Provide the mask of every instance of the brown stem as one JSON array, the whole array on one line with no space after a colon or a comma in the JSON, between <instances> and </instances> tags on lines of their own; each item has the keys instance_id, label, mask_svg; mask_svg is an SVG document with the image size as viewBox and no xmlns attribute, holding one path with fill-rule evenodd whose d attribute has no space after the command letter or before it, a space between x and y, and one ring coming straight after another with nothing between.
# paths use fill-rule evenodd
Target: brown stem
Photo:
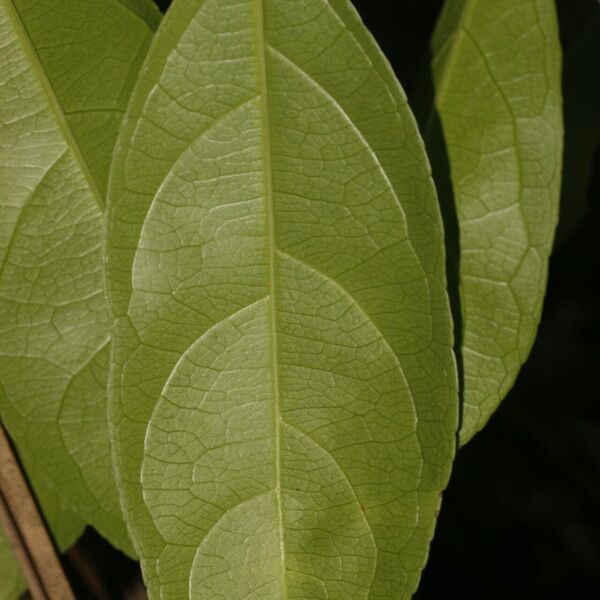
<instances>
[{"instance_id":1,"label":"brown stem","mask_svg":"<svg viewBox=\"0 0 600 600\"><path fill-rule=\"evenodd\" d=\"M33 600L46 599L42 584L39 579L36 572L23 541L14 522L4 496L0 492L0 525L5 533L11 549L19 564L25 580L29 588L30 593Z\"/></svg>"},{"instance_id":2,"label":"brown stem","mask_svg":"<svg viewBox=\"0 0 600 600\"><path fill-rule=\"evenodd\" d=\"M22 473L12 447L3 427L0 422L0 522L4 529L17 559L34 600L74 600L74 596L63 570L48 532L35 504L32 494Z\"/></svg>"}]
</instances>

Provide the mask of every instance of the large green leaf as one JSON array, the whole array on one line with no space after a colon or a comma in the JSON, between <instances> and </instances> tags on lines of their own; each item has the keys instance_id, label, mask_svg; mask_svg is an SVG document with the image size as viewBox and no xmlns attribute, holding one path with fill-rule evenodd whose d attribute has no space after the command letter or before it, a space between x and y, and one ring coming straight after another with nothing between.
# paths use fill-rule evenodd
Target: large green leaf
<instances>
[{"instance_id":1,"label":"large green leaf","mask_svg":"<svg viewBox=\"0 0 600 600\"><path fill-rule=\"evenodd\" d=\"M531 347L539 321L546 284L547 264L557 220L561 170L562 130L560 79L560 48L553 0L447 0L433 38L433 82L435 90L434 108L425 127L425 136L446 211L449 240L459 237L458 276L462 322L457 325L464 380L464 407L460 439L463 444L482 428L512 384ZM452 183L445 186L446 168ZM443 141L436 134L440 123Z\"/></svg>"},{"instance_id":2,"label":"large green leaf","mask_svg":"<svg viewBox=\"0 0 600 600\"><path fill-rule=\"evenodd\" d=\"M73 541L84 523L90 523L120 548L131 550L122 518L110 462L110 448L106 420L106 389L109 331L102 290L101 259L104 196L113 146L133 84L159 16L148 0L73 0L0 0L0 260L0 407L2 419L15 442L56 539L62 548Z\"/></svg>"},{"instance_id":3,"label":"large green leaf","mask_svg":"<svg viewBox=\"0 0 600 600\"><path fill-rule=\"evenodd\" d=\"M16 560L9 543L1 528L0 529L0 600L17 600L25 590L25 585Z\"/></svg>"},{"instance_id":4,"label":"large green leaf","mask_svg":"<svg viewBox=\"0 0 600 600\"><path fill-rule=\"evenodd\" d=\"M108 287L115 318L111 410L121 492L152 598L297 598L376 599L408 597L417 584L454 452L457 408L450 314L446 295L441 221L425 154L405 98L388 64L346 0L190 0L175 1L155 37L123 125L111 175Z\"/></svg>"}]
</instances>

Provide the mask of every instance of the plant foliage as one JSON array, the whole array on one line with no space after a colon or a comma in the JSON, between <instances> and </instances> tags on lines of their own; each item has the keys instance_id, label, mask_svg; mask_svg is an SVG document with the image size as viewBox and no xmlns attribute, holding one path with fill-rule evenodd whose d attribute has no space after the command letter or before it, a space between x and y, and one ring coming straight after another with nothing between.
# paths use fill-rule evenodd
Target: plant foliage
<instances>
[{"instance_id":1,"label":"plant foliage","mask_svg":"<svg viewBox=\"0 0 600 600\"><path fill-rule=\"evenodd\" d=\"M437 186L450 216L446 219L448 235L458 237L457 282L460 312L457 328L463 380L463 408L460 438L464 444L483 426L509 390L532 345L539 322L546 285L548 261L558 216L562 151L562 105L560 85L560 51L554 2L550 0L447 0L441 13L432 42L435 99L424 132L438 179L442 181L448 168L451 185Z\"/></svg>"},{"instance_id":2,"label":"plant foliage","mask_svg":"<svg viewBox=\"0 0 600 600\"><path fill-rule=\"evenodd\" d=\"M348 3L311 0L291 7L285 2L175 2L153 43L124 122L111 177L108 287L115 316L111 413L119 479L134 538L151 590L157 595L207 597L363 597L368 591L383 596L414 590L453 454L457 410L449 311L445 295L441 223L423 149L404 98L387 64Z\"/></svg>"},{"instance_id":3,"label":"plant foliage","mask_svg":"<svg viewBox=\"0 0 600 600\"><path fill-rule=\"evenodd\" d=\"M2 41L0 95L0 146L2 154L0 181L2 196L0 290L0 366L2 419L15 442L39 501L60 547L70 546L86 523L92 524L115 545L129 551L131 547L122 518L112 471L106 416L106 384L108 361L109 330L102 288L102 242L104 198L112 150L127 101L159 15L151 3L79 0L67 4L46 0L3 0L0 4L0 37Z\"/></svg>"},{"instance_id":4,"label":"plant foliage","mask_svg":"<svg viewBox=\"0 0 600 600\"><path fill-rule=\"evenodd\" d=\"M456 448L480 430L511 386L534 340L546 284L547 263L558 215L562 149L561 60L555 10L552 0L446 0L432 39L431 81L424 80L417 107L428 154L399 82L349 0L174 0L163 21L151 0L0 0L0 391L0 416L12 437L58 546L68 548L88 523L122 551L139 556L150 598L297 599L409 598L418 584ZM5 539L0 536L0 584L0 598L14 599L23 585Z\"/></svg>"}]
</instances>

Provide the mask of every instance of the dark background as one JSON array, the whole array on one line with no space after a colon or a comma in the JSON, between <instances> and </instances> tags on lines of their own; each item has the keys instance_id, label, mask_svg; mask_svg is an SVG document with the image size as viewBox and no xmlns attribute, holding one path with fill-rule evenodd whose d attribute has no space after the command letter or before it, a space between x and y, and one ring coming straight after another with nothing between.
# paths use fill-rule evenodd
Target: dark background
<instances>
[{"instance_id":1,"label":"dark background","mask_svg":"<svg viewBox=\"0 0 600 600\"><path fill-rule=\"evenodd\" d=\"M600 408L598 404L600 384L600 254L596 245L600 234L600 212L597 200L600 190L598 152L589 192L590 208L573 231L561 231L550 266L548 291L537 342L512 391L484 430L458 453L450 485L445 493L431 553L416 599L429 600L458 596L462 598L509 599L600 598ZM429 39L442 4L440 0L379 1L357 0L353 2L389 59L409 97L420 79L427 76ZM138 577L137 566L112 550L92 532L88 532L68 558L69 566L81 580L81 566L89 555L106 566L92 580L110 582L102 597L123 598L123 583ZM562 42L566 56L598 6L596 0L558 0ZM581 112L576 98L588 95L587 84L566 64L564 97L567 113L567 153L576 152L579 134L572 122ZM570 217L574 203L566 183L562 210ZM586 57L592 69L599 69L600 55ZM579 185L586 183L578 176Z\"/></svg>"}]
</instances>

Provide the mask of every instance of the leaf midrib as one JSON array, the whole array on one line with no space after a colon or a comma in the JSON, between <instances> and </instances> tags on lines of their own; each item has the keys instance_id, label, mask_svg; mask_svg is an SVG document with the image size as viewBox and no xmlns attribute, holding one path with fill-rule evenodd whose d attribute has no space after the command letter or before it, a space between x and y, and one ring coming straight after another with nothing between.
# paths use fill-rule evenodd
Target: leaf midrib
<instances>
[{"instance_id":1,"label":"leaf midrib","mask_svg":"<svg viewBox=\"0 0 600 600\"><path fill-rule=\"evenodd\" d=\"M21 16L13 0L0 0L4 7L18 39L25 53L28 57L31 68L43 91L67 146L71 151L88 185L94 199L101 213L105 212L103 198L90 171L75 137L68 123L62 106L46 73Z\"/></svg>"},{"instance_id":2,"label":"leaf midrib","mask_svg":"<svg viewBox=\"0 0 600 600\"><path fill-rule=\"evenodd\" d=\"M263 150L263 169L266 212L265 216L267 233L266 237L268 260L269 284L269 328L271 375L273 391L274 447L275 493L277 505L279 542L281 558L281 582L283 598L287 598L287 593L285 573L286 569L283 516L281 455L282 451L281 405L278 366L277 330L276 317L276 265L275 222L271 154L271 141L268 94L268 81L266 59L266 45L264 27L264 11L263 0L253 0L253 15L255 23L257 61L259 84L259 98L261 121L261 134Z\"/></svg>"}]
</instances>

